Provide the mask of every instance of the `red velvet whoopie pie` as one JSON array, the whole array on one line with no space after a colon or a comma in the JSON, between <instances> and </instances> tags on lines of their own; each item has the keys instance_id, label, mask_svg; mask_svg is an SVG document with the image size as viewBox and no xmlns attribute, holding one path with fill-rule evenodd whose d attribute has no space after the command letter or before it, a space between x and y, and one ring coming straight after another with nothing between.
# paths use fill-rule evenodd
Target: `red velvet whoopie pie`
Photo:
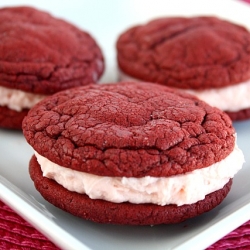
<instances>
[{"instance_id":1,"label":"red velvet whoopie pie","mask_svg":"<svg viewBox=\"0 0 250 250\"><path fill-rule=\"evenodd\" d=\"M232 120L244 120L250 118L250 33L248 29L242 26L221 18L212 16L196 16L192 17L165 17L149 21L148 23L133 26L124 31L119 37L117 41L117 59L120 72L120 79L123 80L133 79L157 83L176 88L192 93L212 106L219 108L224 111L230 116Z\"/></svg>"},{"instance_id":2,"label":"red velvet whoopie pie","mask_svg":"<svg viewBox=\"0 0 250 250\"><path fill-rule=\"evenodd\" d=\"M139 225L152 225L178 223L211 210L222 202L230 190L233 177L241 169L244 159L241 150L237 147L235 132L231 120L226 113L205 103L192 95L157 84L145 82L125 82L109 84L93 84L62 91L46 98L32 108L24 119L23 124L23 132L27 141L33 148L35 152L30 161L29 172L36 188L47 201L60 208L76 216L99 223Z\"/></svg>"},{"instance_id":3,"label":"red velvet whoopie pie","mask_svg":"<svg viewBox=\"0 0 250 250\"><path fill-rule=\"evenodd\" d=\"M0 128L21 129L22 120L32 106L41 100L46 96L62 90L91 83L97 82L104 70L104 61L101 49L91 35L66 21L55 17L43 11L29 7L23 6L18 7L8 7L0 9L0 116Z\"/></svg>"}]
</instances>

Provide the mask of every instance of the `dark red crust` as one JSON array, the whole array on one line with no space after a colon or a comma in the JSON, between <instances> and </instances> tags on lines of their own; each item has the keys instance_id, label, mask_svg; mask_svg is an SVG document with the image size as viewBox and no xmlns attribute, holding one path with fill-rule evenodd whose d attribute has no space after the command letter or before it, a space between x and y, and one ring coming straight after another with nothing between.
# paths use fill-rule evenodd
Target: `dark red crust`
<instances>
[{"instance_id":1,"label":"dark red crust","mask_svg":"<svg viewBox=\"0 0 250 250\"><path fill-rule=\"evenodd\" d=\"M72 87L85 85L91 82L96 82L103 72L104 68L103 56L99 47L95 41L90 35L67 22L63 20L55 18L47 13L33 8L25 7L15 7L11 8L0 8L0 84L5 87L12 88L34 93L49 94Z\"/></svg>"},{"instance_id":2,"label":"dark red crust","mask_svg":"<svg viewBox=\"0 0 250 250\"><path fill-rule=\"evenodd\" d=\"M241 111L232 112L226 111L226 112L233 121L242 121L250 118L250 107L249 109L239 110Z\"/></svg>"},{"instance_id":3,"label":"dark red crust","mask_svg":"<svg viewBox=\"0 0 250 250\"><path fill-rule=\"evenodd\" d=\"M43 100L31 110L24 120L23 125L23 132L29 144L40 154L59 165L80 171L106 176L136 177L149 176L168 176L180 174L209 166L225 158L232 152L235 142L235 131L229 118L224 112L212 107L192 96L164 86L144 82L140 83L125 82L114 84L95 84L68 90L58 93Z\"/></svg>"},{"instance_id":4,"label":"dark red crust","mask_svg":"<svg viewBox=\"0 0 250 250\"><path fill-rule=\"evenodd\" d=\"M177 17L175 18L165 18L154 20L144 25L135 26L125 31L119 38L117 42L117 47L118 63L121 70L130 76L144 81L155 82L179 88L184 88L201 89L223 87L245 81L250 78L250 32L243 27L214 17L199 17L187 18Z\"/></svg>"},{"instance_id":5,"label":"dark red crust","mask_svg":"<svg viewBox=\"0 0 250 250\"><path fill-rule=\"evenodd\" d=\"M161 206L150 204L113 203L101 200L95 200L91 199L86 195L68 191L54 181L47 178L43 177L40 167L36 160L35 156L33 156L30 162L29 172L31 177L34 182L36 188L47 201L60 208L76 216L99 223L121 224L140 225L146 225L169 224L178 223L201 214L209 211L221 203L230 190L232 183L232 179L221 189L206 196L204 200L198 202L193 204L180 206L172 205Z\"/></svg>"},{"instance_id":6,"label":"dark red crust","mask_svg":"<svg viewBox=\"0 0 250 250\"><path fill-rule=\"evenodd\" d=\"M24 118L27 114L29 110L27 109L25 109L19 112L12 110L4 106L0 106L0 126L1 128L14 129L21 130L22 128L22 122Z\"/></svg>"}]
</instances>

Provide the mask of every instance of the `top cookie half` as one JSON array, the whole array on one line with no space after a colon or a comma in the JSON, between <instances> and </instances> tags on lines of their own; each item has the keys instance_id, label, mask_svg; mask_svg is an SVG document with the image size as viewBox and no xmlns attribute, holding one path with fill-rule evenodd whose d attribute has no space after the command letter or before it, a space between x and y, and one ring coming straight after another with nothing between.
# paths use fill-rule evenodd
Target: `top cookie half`
<instances>
[{"instance_id":1,"label":"top cookie half","mask_svg":"<svg viewBox=\"0 0 250 250\"><path fill-rule=\"evenodd\" d=\"M227 157L233 150L235 146L235 131L229 118L225 113L188 94L180 92L164 86L143 82L144 83L125 82L117 84L94 84L63 91L46 98L30 110L23 122L23 132L29 144L41 155L60 166L97 175L106 176L140 177L145 176L170 176L184 173L209 166Z\"/></svg>"},{"instance_id":2,"label":"top cookie half","mask_svg":"<svg viewBox=\"0 0 250 250\"><path fill-rule=\"evenodd\" d=\"M104 62L101 50L91 35L86 32L63 20L56 18L45 12L28 7L15 7L11 8L4 8L0 9L0 85L8 88L17 89L28 92L48 95L67 88L88 84L90 82L96 82L100 77L104 69Z\"/></svg>"},{"instance_id":3,"label":"top cookie half","mask_svg":"<svg viewBox=\"0 0 250 250\"><path fill-rule=\"evenodd\" d=\"M250 78L250 32L243 27L215 17L196 17L190 18L178 17L157 19L143 25L137 25L125 31L120 36L117 42L117 54L119 67L125 74L131 77L146 81L155 82L178 88L187 89L198 89L219 88L243 82Z\"/></svg>"}]
</instances>

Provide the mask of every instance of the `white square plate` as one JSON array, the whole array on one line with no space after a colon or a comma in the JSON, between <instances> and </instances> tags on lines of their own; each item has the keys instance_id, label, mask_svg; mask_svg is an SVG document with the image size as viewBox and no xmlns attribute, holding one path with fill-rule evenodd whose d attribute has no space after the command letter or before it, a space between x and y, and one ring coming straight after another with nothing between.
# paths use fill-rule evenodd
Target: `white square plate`
<instances>
[{"instance_id":1,"label":"white square plate","mask_svg":"<svg viewBox=\"0 0 250 250\"><path fill-rule=\"evenodd\" d=\"M232 190L223 203L210 212L177 225L143 226L138 227L132 226L119 226L98 224L82 220L56 208L44 200L35 189L28 173L28 163L33 151L26 142L21 132L0 129L0 198L43 233L52 241L62 249L100 249L104 250L121 249L139 250L156 249L204 249L243 223L250 219L250 184L249 180L250 172L250 155L248 151L250 138L250 121L234 123L238 137L238 145L244 152L246 162L240 172L235 176ZM104 51L106 62L106 70L101 82L115 82L117 77L115 43L118 35L131 25L141 23L156 17L171 15L215 15L244 25L250 29L250 8L246 3L230 0L177 0L173 1L167 0L128 0L124 1L110 0L100 1L96 0L86 1L75 0L67 1L56 0L52 1L27 1L1 0L0 7L19 5L29 5L48 11L56 16L64 18L71 22L88 31L94 36Z\"/></svg>"}]
</instances>

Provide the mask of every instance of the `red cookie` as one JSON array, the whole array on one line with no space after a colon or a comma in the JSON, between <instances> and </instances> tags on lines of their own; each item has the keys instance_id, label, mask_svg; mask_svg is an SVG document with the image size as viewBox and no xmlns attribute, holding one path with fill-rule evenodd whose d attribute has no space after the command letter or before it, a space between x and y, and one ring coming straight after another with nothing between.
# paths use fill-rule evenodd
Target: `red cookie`
<instances>
[{"instance_id":1,"label":"red cookie","mask_svg":"<svg viewBox=\"0 0 250 250\"><path fill-rule=\"evenodd\" d=\"M30 174L39 192L51 203L75 215L101 223L130 224L144 225L149 224L176 223L207 211L218 205L225 197L230 189L232 176L212 178L218 179L217 187L210 190L210 184L213 180L204 180L204 184L197 184L192 174L198 174L199 181L205 176L202 171L209 171L216 166L220 168L211 172L223 172L222 167L226 169L236 166L228 166L226 162L241 167L243 159L242 154L236 159L242 159L233 164L237 151L235 141L235 131L229 118L224 112L212 107L191 95L163 86L145 82L124 82L115 84L94 84L63 91L46 98L30 110L23 122L23 132L26 139L36 152L30 163ZM197 188L202 190L209 188L201 197L194 201L192 193ZM186 179L193 179L192 183L186 184ZM176 195L171 193L180 188ZM192 184L199 186L192 189ZM180 183L185 186L179 188ZM84 188L84 192L77 190ZM170 198L165 201L166 195ZM49 169L53 164L53 170ZM67 205L69 199L71 203Z\"/></svg>"},{"instance_id":2,"label":"red cookie","mask_svg":"<svg viewBox=\"0 0 250 250\"><path fill-rule=\"evenodd\" d=\"M27 115L28 111L28 109L25 109L19 112L12 110L4 106L0 106L0 121L1 127L6 128L16 129L20 129L20 124L22 124L23 118Z\"/></svg>"},{"instance_id":3,"label":"red cookie","mask_svg":"<svg viewBox=\"0 0 250 250\"><path fill-rule=\"evenodd\" d=\"M45 199L54 205L76 216L99 223L118 224L141 225L146 225L169 224L179 223L188 219L209 211L220 204L227 195L231 188L232 180L229 181L223 188L208 195L202 200L190 205L186 205L178 206L174 205L160 206L153 204L132 204L127 202L121 203L113 203L98 199L90 199L87 195L69 191L51 179L45 178L42 175L41 169L34 156L33 156L30 162L29 172L31 177L35 184L36 189L38 190Z\"/></svg>"},{"instance_id":4,"label":"red cookie","mask_svg":"<svg viewBox=\"0 0 250 250\"><path fill-rule=\"evenodd\" d=\"M104 70L104 62L102 52L94 39L88 33L61 19L56 18L45 12L28 7L0 8L0 55L1 59L0 74L0 106L10 109L9 113L16 113L16 117L20 116L19 112L30 108L33 104L27 102L36 95L40 95L39 100L45 95L49 95L62 90L98 81ZM0 126L10 128L21 128L21 123L17 126L1 119ZM20 99L20 102L13 109L12 99ZM23 99L26 94L31 96ZM12 117L15 120L19 118ZM8 121L8 114L6 118Z\"/></svg>"},{"instance_id":5,"label":"red cookie","mask_svg":"<svg viewBox=\"0 0 250 250\"><path fill-rule=\"evenodd\" d=\"M193 17L189 18L179 17L157 19L142 25L135 26L125 31L120 36L117 42L117 56L118 64L123 76L130 77L140 80L153 82L185 90L194 90L194 94L211 105L219 108L227 112L234 119L244 119L249 118L250 110L249 92L250 78L250 33L246 28L224 20L214 17ZM204 91L211 91L205 96L199 93ZM235 87L230 90L225 87ZM238 111L242 113L237 115Z\"/></svg>"}]
</instances>

